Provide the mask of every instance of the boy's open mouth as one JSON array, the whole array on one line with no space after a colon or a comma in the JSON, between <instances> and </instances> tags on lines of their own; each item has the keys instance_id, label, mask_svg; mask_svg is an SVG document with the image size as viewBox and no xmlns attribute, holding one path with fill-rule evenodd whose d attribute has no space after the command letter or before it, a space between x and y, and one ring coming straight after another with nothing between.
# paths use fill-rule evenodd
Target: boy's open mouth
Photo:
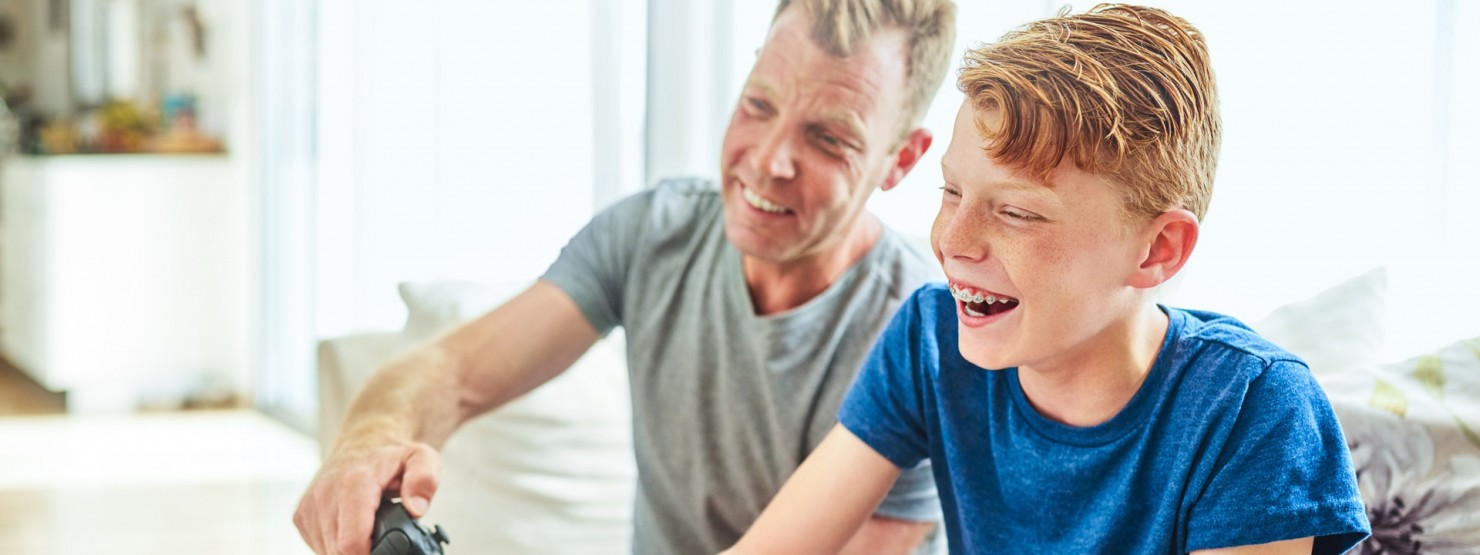
<instances>
[{"instance_id":1,"label":"boy's open mouth","mask_svg":"<svg viewBox=\"0 0 1480 555\"><path fill-rule=\"evenodd\" d=\"M992 316L1014 310L1019 304L1019 300L1003 295L980 291L951 283L949 287L953 297L962 303L964 312L969 316L978 317Z\"/></svg>"}]
</instances>

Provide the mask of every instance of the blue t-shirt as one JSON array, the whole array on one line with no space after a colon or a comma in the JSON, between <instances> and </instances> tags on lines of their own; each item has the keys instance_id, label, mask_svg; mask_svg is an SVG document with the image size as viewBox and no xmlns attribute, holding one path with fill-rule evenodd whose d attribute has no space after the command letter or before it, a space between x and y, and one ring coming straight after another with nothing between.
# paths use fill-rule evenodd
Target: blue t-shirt
<instances>
[{"instance_id":1,"label":"blue t-shirt","mask_svg":"<svg viewBox=\"0 0 1480 555\"><path fill-rule=\"evenodd\" d=\"M902 469L931 459L952 553L1179 553L1316 536L1315 553L1342 553L1370 533L1346 444L1331 406L1302 361L1265 340L1233 318L1213 313L1163 308L1171 320L1163 346L1141 388L1118 414L1100 426L1072 427L1047 419L1030 406L1019 384L1016 368L989 372L965 360L959 352L955 301L943 283L921 287L900 309L876 345L839 411L842 425Z\"/></svg>"}]
</instances>

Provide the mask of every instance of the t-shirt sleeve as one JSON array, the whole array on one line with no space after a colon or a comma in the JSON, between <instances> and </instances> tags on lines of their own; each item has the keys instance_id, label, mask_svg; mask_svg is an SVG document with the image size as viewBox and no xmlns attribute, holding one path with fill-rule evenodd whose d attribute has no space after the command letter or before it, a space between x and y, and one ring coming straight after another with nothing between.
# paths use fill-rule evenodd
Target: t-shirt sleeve
<instances>
[{"instance_id":1,"label":"t-shirt sleeve","mask_svg":"<svg viewBox=\"0 0 1480 555\"><path fill-rule=\"evenodd\" d=\"M1306 367L1297 361L1273 361L1250 385L1222 452L1214 464L1211 477L1191 508L1188 522L1187 551L1258 544L1312 536L1316 538L1314 553L1344 553L1367 536L1369 529L1348 449L1332 407Z\"/></svg>"},{"instance_id":2,"label":"t-shirt sleeve","mask_svg":"<svg viewBox=\"0 0 1480 555\"><path fill-rule=\"evenodd\" d=\"M605 334L622 322L623 291L655 193L650 190L627 197L598 214L571 239L541 278L557 286L571 297L598 333Z\"/></svg>"},{"instance_id":3,"label":"t-shirt sleeve","mask_svg":"<svg viewBox=\"0 0 1480 555\"><path fill-rule=\"evenodd\" d=\"M839 421L848 430L908 474L915 471L929 455L927 436L923 419L924 409L923 388L927 386L922 371L923 361L937 357L930 353L933 347L922 342L921 293L918 289L899 309L874 345L855 381L844 398L839 413Z\"/></svg>"},{"instance_id":4,"label":"t-shirt sleeve","mask_svg":"<svg viewBox=\"0 0 1480 555\"><path fill-rule=\"evenodd\" d=\"M943 518L930 461L926 458L913 467L904 470L876 511L874 515L893 519L920 522L932 522L939 521Z\"/></svg>"}]
</instances>

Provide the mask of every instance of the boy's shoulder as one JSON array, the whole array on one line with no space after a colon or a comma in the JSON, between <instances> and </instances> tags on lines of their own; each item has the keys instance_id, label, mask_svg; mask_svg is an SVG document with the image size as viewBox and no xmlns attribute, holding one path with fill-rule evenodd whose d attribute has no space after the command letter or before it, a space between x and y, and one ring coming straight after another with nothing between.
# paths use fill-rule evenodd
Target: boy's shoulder
<instances>
[{"instance_id":1,"label":"boy's shoulder","mask_svg":"<svg viewBox=\"0 0 1480 555\"><path fill-rule=\"evenodd\" d=\"M1183 351L1201 352L1203 357L1212 354L1245 359L1250 369L1256 372L1275 366L1295 365L1305 370L1306 364L1302 359L1265 338L1246 324L1234 317L1209 311L1163 307L1173 319L1181 319L1180 331L1173 339Z\"/></svg>"},{"instance_id":2,"label":"boy's shoulder","mask_svg":"<svg viewBox=\"0 0 1480 555\"><path fill-rule=\"evenodd\" d=\"M903 310L908 311L911 317L924 321L933 321L949 317L950 329L954 330L955 318L955 299L951 294L947 283L943 281L928 281L916 289L906 301Z\"/></svg>"}]
</instances>

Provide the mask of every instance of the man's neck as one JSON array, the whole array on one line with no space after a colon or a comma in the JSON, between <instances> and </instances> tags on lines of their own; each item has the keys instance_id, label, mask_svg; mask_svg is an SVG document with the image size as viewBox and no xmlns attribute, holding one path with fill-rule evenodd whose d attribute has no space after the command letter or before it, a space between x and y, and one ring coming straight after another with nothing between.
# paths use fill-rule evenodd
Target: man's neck
<instances>
[{"instance_id":1,"label":"man's neck","mask_svg":"<svg viewBox=\"0 0 1480 555\"><path fill-rule=\"evenodd\" d=\"M817 253L795 260L777 263L742 255L742 268L756 315L769 315L781 313L798 307L826 291L829 287L872 249L882 235L882 224L871 214L864 212L847 235L833 245L826 246Z\"/></svg>"},{"instance_id":2,"label":"man's neck","mask_svg":"<svg viewBox=\"0 0 1480 555\"><path fill-rule=\"evenodd\" d=\"M1169 323L1168 316L1152 303L1144 307L1133 316L1104 330L1071 360L1062 360L1048 367L1019 367L1019 382L1031 405L1044 417L1072 426L1085 427L1101 424L1111 419L1125 407L1139 390L1159 354Z\"/></svg>"}]
</instances>

